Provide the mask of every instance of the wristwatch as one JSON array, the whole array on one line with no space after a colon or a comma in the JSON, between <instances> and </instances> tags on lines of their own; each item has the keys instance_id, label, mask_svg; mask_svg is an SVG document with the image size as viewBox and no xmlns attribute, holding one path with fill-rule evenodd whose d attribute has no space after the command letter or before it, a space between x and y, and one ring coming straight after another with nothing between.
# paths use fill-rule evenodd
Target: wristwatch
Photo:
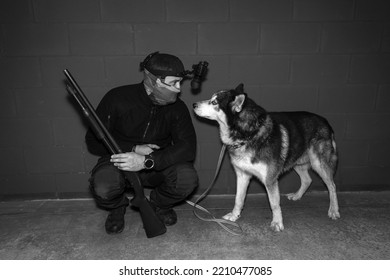
<instances>
[{"instance_id":1,"label":"wristwatch","mask_svg":"<svg viewBox=\"0 0 390 280\"><path fill-rule=\"evenodd\" d=\"M152 169L154 166L154 161L151 155L149 154L150 155L145 155L144 166L145 169Z\"/></svg>"}]
</instances>

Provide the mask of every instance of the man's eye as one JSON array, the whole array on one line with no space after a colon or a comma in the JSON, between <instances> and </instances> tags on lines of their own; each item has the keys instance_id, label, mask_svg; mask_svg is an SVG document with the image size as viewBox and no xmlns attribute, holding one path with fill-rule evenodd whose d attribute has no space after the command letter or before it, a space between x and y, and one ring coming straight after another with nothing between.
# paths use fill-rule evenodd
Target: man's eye
<instances>
[{"instance_id":1,"label":"man's eye","mask_svg":"<svg viewBox=\"0 0 390 280\"><path fill-rule=\"evenodd\" d=\"M214 101L211 101L212 106L213 105L217 105L218 104L216 100L212 100Z\"/></svg>"}]
</instances>

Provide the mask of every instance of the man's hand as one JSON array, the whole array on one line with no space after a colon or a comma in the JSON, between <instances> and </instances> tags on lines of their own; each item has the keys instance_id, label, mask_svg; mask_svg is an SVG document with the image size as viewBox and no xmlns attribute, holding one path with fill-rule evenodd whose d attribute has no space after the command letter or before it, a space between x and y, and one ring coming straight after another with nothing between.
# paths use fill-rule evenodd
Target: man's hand
<instances>
[{"instance_id":1,"label":"man's hand","mask_svg":"<svg viewBox=\"0 0 390 280\"><path fill-rule=\"evenodd\" d=\"M146 144L142 145L136 145L134 151L136 153L140 155L148 155L154 151L156 149L160 149L160 147L158 145L154 144Z\"/></svg>"},{"instance_id":2,"label":"man's hand","mask_svg":"<svg viewBox=\"0 0 390 280\"><path fill-rule=\"evenodd\" d=\"M145 156L132 152L128 153L126 153L116 154L112 155L110 161L114 163L114 167L115 166L119 169L125 171L131 171L135 172L144 169L144 164Z\"/></svg>"}]
</instances>

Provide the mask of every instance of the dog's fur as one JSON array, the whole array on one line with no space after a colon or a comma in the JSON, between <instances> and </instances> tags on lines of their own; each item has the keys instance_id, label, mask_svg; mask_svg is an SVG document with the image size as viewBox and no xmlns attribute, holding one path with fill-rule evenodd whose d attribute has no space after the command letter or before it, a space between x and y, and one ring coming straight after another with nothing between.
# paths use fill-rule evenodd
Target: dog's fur
<instances>
[{"instance_id":1,"label":"dog's fur","mask_svg":"<svg viewBox=\"0 0 390 280\"><path fill-rule=\"evenodd\" d=\"M248 185L252 176L256 177L265 185L273 215L271 228L276 231L280 231L284 229L282 214L280 206L280 196L278 184L278 179L281 174L291 169L295 169L301 180L301 186L296 193L286 194L289 200L299 200L312 182L308 170L311 168L316 171L325 183L329 191L330 203L328 215L332 220L340 217L335 184L333 180L337 164L337 154L333 130L325 118L308 112L279 112L270 113L258 105L245 94L241 83L236 89L218 91L208 100L198 102L193 105L195 114L201 117L217 121L219 125L221 140L228 148L232 165L236 173L237 181L237 186L234 209L222 218L235 222L240 216L243 207Z\"/></svg>"}]
</instances>

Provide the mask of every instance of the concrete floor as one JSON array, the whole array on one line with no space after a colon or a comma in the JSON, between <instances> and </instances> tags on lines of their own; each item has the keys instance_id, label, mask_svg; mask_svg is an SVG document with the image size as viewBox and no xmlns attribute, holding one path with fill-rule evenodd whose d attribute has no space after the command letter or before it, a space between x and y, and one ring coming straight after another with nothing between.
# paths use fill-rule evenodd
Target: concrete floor
<instances>
[{"instance_id":1,"label":"concrete floor","mask_svg":"<svg viewBox=\"0 0 390 280\"><path fill-rule=\"evenodd\" d=\"M282 197L281 201L285 230L280 233L272 232L269 226L272 217L266 195L252 195L247 198L246 206L239 221L244 233L239 236L231 235L214 223L203 222L194 216L191 206L185 204L177 207L178 223L172 227L164 235L149 239L145 236L139 214L129 209L126 214L126 228L121 234L112 236L105 233L104 224L107 212L96 208L93 200L63 200L17 201L0 202L0 260L25 259L94 259L184 259L255 259L351 259L390 259L390 192L363 192L359 193L339 193L341 219L334 221L326 217L329 203L327 193L307 193L300 201L294 202ZM233 205L233 197L208 197L201 203L217 216L221 216L227 213Z\"/></svg>"}]
</instances>

